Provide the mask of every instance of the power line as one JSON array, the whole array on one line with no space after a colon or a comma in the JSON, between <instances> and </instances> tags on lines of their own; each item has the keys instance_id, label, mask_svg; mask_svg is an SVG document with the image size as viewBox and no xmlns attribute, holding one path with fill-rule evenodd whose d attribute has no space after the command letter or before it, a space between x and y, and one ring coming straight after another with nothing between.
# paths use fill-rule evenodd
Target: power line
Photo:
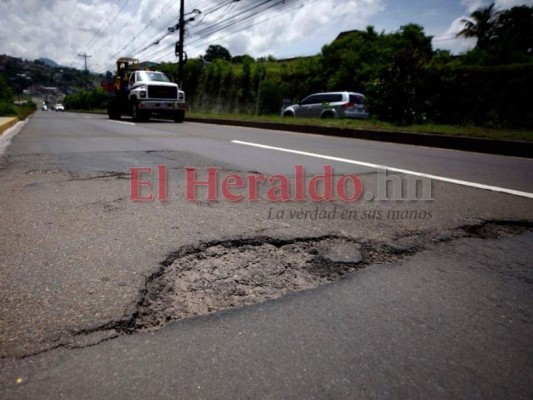
<instances>
[{"instance_id":1,"label":"power line","mask_svg":"<svg viewBox=\"0 0 533 400\"><path fill-rule=\"evenodd\" d=\"M237 30L228 33L222 36L218 36L213 39L204 42L200 45L192 47L191 49L197 49L206 45L232 35L236 34L245 30L246 29L256 26L273 19L291 12L308 4L318 1L319 0L309 0L304 4L300 4L296 5L292 8L288 9L283 12L279 13L275 13L275 10L271 10L264 15L273 14L271 17L256 21L241 28ZM211 36L214 34L224 29L222 28L213 33L207 36ZM197 42L203 38L199 38L189 43ZM240 24L241 21L235 25Z\"/></svg>"},{"instance_id":2,"label":"power line","mask_svg":"<svg viewBox=\"0 0 533 400\"><path fill-rule=\"evenodd\" d=\"M128 18L124 24L118 29L111 34L117 36L127 27L125 26L132 25L132 21L139 12L141 10L141 6L144 1L145 0L142 0L141 3L135 12L132 16ZM103 40L99 46L95 48L97 50L101 49L107 42L107 40ZM171 0L166 4L169 4L173 1ZM145 28L146 29L149 25L150 27L150 22ZM93 46L98 44L98 42L96 42ZM120 13L120 10L118 14L117 12L117 17Z\"/></svg>"},{"instance_id":3,"label":"power line","mask_svg":"<svg viewBox=\"0 0 533 400\"><path fill-rule=\"evenodd\" d=\"M238 33L244 30L258 25L303 7L318 0L310 0L303 4L293 4L293 7L289 8L283 12L280 13L276 13L275 7L286 5L287 1L280 1L265 8L255 13L246 15L238 21L235 21L235 16L232 16L218 23L219 26L215 29L211 30L208 34L205 33L194 40L189 42L188 45L198 42L204 38L211 36L227 28L231 24L232 31L224 35L216 37L192 48L188 47L190 49L196 49L221 39ZM271 15L270 17L255 21L244 26L243 23L253 17L257 16L261 11L263 16ZM152 54L148 57L152 57L170 49L168 46L167 48ZM192 37L198 35L198 33L193 33ZM244 11L250 11L253 9L250 8ZM232 28L241 28L236 30Z\"/></svg>"},{"instance_id":4,"label":"power line","mask_svg":"<svg viewBox=\"0 0 533 400\"><path fill-rule=\"evenodd\" d=\"M261 11L261 7L271 2L273 0L265 0L258 4L246 5L244 10L240 9L238 13L220 21L217 23L209 27L204 28L199 32L206 32L211 29L213 33L204 36L209 36L209 35L227 27L228 24L237 24L243 21L238 21L238 16L245 15L244 20L257 15L261 12L265 11L285 3L289 0L281 0L274 4L264 8ZM167 47L152 53L143 58L148 59L170 50L170 46ZM236 0L232 0L224 4L214 7L206 12L207 13L214 12L232 3L236 2ZM195 36L199 34L195 32L191 36ZM259 9L257 13L252 11ZM200 38L192 41L195 42L203 37ZM220 27L220 25L225 23L225 25Z\"/></svg>"},{"instance_id":5,"label":"power line","mask_svg":"<svg viewBox=\"0 0 533 400\"><path fill-rule=\"evenodd\" d=\"M185 44L188 49L196 49L214 41L236 34L250 28L261 24L318 0L303 1L297 0L266 0L250 3L238 0L231 0L220 4L214 4L202 13L201 20L192 27L192 32L187 36L192 39ZM176 16L173 16L152 35L149 40L139 44L128 52L130 56L138 58L157 43L163 47L144 55L141 59L156 61L166 56L175 45L174 43L167 43L166 38L175 30L179 28L179 23L167 29L172 20L176 21ZM164 13L180 2L171 0L165 3L156 16L138 33L119 50L109 58L114 58L140 38L141 34L151 27L162 18ZM207 17L224 8L228 7L224 13L224 17L218 19L215 23L208 26L204 26ZM199 7L212 3L208 0L194 3L190 7ZM287 6L287 10L277 14L276 9ZM220 36L212 37L223 31L228 32ZM241 2L237 6L235 2ZM255 20L247 24L251 19Z\"/></svg>"},{"instance_id":6,"label":"power line","mask_svg":"<svg viewBox=\"0 0 533 400\"><path fill-rule=\"evenodd\" d=\"M125 7L129 1L130 0L124 0L118 11L114 15L110 13L109 15L108 13L108 17L100 26L100 27L95 33L93 37L89 42L86 47L88 51L93 48L92 47L99 39L103 37L104 33L108 30L111 25L111 21L113 21L122 11ZM107 23L107 28L104 30L102 30L106 25Z\"/></svg>"},{"instance_id":7,"label":"power line","mask_svg":"<svg viewBox=\"0 0 533 400\"><path fill-rule=\"evenodd\" d=\"M172 16L170 19L166 20L156 32L154 33L147 42L146 40L129 52L131 57L132 56L139 54L151 47L156 41L160 41L164 38L156 39L165 32L167 32L167 28L172 22L176 20L177 16ZM113 58L122 53L125 49L136 41L140 36L143 33L151 26L161 18L165 12L172 9L178 3L174 0L169 0L162 8L158 15L153 19L138 33L119 50L110 57ZM192 7L198 8L210 2L209 0L198 3L194 3Z\"/></svg>"},{"instance_id":8,"label":"power line","mask_svg":"<svg viewBox=\"0 0 533 400\"><path fill-rule=\"evenodd\" d=\"M151 26L163 16L164 12L172 8L177 3L173 2L176 0L170 0L162 7L160 13L154 18L138 33L130 40L119 50L110 57L113 58L118 55L131 44L143 33ZM171 21L163 26L167 26ZM172 17L173 21L175 17ZM155 38L156 35L152 36Z\"/></svg>"},{"instance_id":9,"label":"power line","mask_svg":"<svg viewBox=\"0 0 533 400\"><path fill-rule=\"evenodd\" d=\"M264 0L263 2L255 5L253 5L249 8L235 15L231 16L216 23L212 25L202 29L198 32L193 33L196 35L202 35L206 33L209 34L210 31L215 30L223 24L226 23L226 24L231 23L229 24L235 23L236 18L244 14L248 13L249 14L242 19L247 19L255 16L259 14L259 12L254 13L250 12L259 8L266 4L271 3L272 0ZM272 5L268 8L276 7L275 6L285 2L284 0L280 0L278 3ZM264 11L263 9L259 11Z\"/></svg>"},{"instance_id":10,"label":"power line","mask_svg":"<svg viewBox=\"0 0 533 400\"><path fill-rule=\"evenodd\" d=\"M178 29L179 24L174 27L168 28L168 31L162 36L158 39L154 41L152 40L150 43L140 50L138 48L133 52L137 55L141 54L152 46L160 44L160 42L172 33L173 33L175 29ZM222 8L233 3L240 1L241 0L230 0L222 4L216 5L212 7L203 13L199 10L195 8L192 12L188 13L189 14L196 12L196 13L200 13L204 16L201 18L205 18L205 16ZM192 22L195 18L184 21L187 23ZM157 54L161 51L156 51Z\"/></svg>"}]
</instances>

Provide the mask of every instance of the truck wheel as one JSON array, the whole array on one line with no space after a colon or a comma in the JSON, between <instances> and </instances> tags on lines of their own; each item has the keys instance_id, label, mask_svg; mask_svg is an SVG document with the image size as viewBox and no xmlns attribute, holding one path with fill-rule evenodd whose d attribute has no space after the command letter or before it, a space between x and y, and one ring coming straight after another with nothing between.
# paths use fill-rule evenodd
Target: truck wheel
<instances>
[{"instance_id":1,"label":"truck wheel","mask_svg":"<svg viewBox=\"0 0 533 400\"><path fill-rule=\"evenodd\" d=\"M185 117L185 113L184 110L176 110L174 114L174 122L178 123L182 123L183 122Z\"/></svg>"},{"instance_id":2,"label":"truck wheel","mask_svg":"<svg viewBox=\"0 0 533 400\"><path fill-rule=\"evenodd\" d=\"M138 122L141 120L140 116L141 118L140 112L138 108L138 104L137 101L132 101L131 113L132 119L134 122Z\"/></svg>"}]
</instances>

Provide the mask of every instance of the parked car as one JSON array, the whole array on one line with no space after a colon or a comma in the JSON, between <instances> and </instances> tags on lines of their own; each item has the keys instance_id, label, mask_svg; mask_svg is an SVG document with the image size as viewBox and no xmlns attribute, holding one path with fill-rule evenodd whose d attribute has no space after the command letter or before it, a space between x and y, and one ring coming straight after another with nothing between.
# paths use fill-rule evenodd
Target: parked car
<instances>
[{"instance_id":1,"label":"parked car","mask_svg":"<svg viewBox=\"0 0 533 400\"><path fill-rule=\"evenodd\" d=\"M54 107L54 109L57 113L57 111L64 112L64 110L65 110L63 105L61 104L56 104Z\"/></svg>"},{"instance_id":2,"label":"parked car","mask_svg":"<svg viewBox=\"0 0 533 400\"><path fill-rule=\"evenodd\" d=\"M44 104L41 106L41 110L44 111L48 111L48 108L46 104Z\"/></svg>"},{"instance_id":3,"label":"parked car","mask_svg":"<svg viewBox=\"0 0 533 400\"><path fill-rule=\"evenodd\" d=\"M365 95L353 92L328 92L326 93L318 93L308 96L298 103L289 106L283 109L281 113L282 117L301 117L330 118L345 118L364 119L369 118L365 108Z\"/></svg>"}]
</instances>

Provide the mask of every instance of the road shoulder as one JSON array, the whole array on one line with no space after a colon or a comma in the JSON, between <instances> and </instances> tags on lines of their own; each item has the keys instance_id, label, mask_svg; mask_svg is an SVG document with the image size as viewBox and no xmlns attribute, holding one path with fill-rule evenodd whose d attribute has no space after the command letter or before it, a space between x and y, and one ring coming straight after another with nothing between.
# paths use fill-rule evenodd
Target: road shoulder
<instances>
[{"instance_id":1,"label":"road shoulder","mask_svg":"<svg viewBox=\"0 0 533 400\"><path fill-rule=\"evenodd\" d=\"M19 121L17 117L0 117L0 136L8 129L13 126Z\"/></svg>"}]
</instances>

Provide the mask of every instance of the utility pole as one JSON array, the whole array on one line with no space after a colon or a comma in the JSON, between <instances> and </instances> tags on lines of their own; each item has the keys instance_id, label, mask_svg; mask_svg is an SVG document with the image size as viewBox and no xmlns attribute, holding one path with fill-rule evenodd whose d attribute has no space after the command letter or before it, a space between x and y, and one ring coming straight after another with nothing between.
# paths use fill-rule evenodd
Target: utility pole
<instances>
[{"instance_id":1,"label":"utility pole","mask_svg":"<svg viewBox=\"0 0 533 400\"><path fill-rule=\"evenodd\" d=\"M185 0L180 0L180 7L179 30L178 55L179 60L178 63L178 84L180 89L182 89L184 62L184 47L185 25Z\"/></svg>"},{"instance_id":2,"label":"utility pole","mask_svg":"<svg viewBox=\"0 0 533 400\"><path fill-rule=\"evenodd\" d=\"M88 71L87 68L87 58L93 57L91 56L93 55L88 55L85 53L83 54L78 54L79 57L83 57L84 59L85 70L86 72Z\"/></svg>"}]
</instances>

